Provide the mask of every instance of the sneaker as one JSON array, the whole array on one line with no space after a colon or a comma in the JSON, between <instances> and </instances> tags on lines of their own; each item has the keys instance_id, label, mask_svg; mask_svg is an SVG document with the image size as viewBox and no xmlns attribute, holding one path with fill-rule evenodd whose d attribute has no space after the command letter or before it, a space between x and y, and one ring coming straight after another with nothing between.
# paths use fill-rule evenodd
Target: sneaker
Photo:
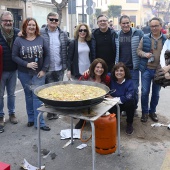
<instances>
[{"instance_id":1,"label":"sneaker","mask_svg":"<svg viewBox=\"0 0 170 170\"><path fill-rule=\"evenodd\" d=\"M142 114L141 121L142 122L147 122L148 118L148 114Z\"/></svg>"},{"instance_id":2,"label":"sneaker","mask_svg":"<svg viewBox=\"0 0 170 170\"><path fill-rule=\"evenodd\" d=\"M9 117L10 122L14 124L17 124L18 122L17 117L16 119L15 114L10 114Z\"/></svg>"},{"instance_id":3,"label":"sneaker","mask_svg":"<svg viewBox=\"0 0 170 170\"><path fill-rule=\"evenodd\" d=\"M60 117L56 114L53 114L53 119L58 119Z\"/></svg>"},{"instance_id":4,"label":"sneaker","mask_svg":"<svg viewBox=\"0 0 170 170\"><path fill-rule=\"evenodd\" d=\"M85 122L87 122L85 120L81 119L80 119L78 123L75 125L75 129L81 129L84 123Z\"/></svg>"},{"instance_id":5,"label":"sneaker","mask_svg":"<svg viewBox=\"0 0 170 170\"><path fill-rule=\"evenodd\" d=\"M53 114L51 113L47 113L47 116L48 120L52 120L53 118Z\"/></svg>"},{"instance_id":6,"label":"sneaker","mask_svg":"<svg viewBox=\"0 0 170 170\"><path fill-rule=\"evenodd\" d=\"M4 117L0 117L0 126L3 127L4 127Z\"/></svg>"},{"instance_id":7,"label":"sneaker","mask_svg":"<svg viewBox=\"0 0 170 170\"><path fill-rule=\"evenodd\" d=\"M122 111L121 114L122 117L128 116L126 114L126 111Z\"/></svg>"},{"instance_id":8,"label":"sneaker","mask_svg":"<svg viewBox=\"0 0 170 170\"><path fill-rule=\"evenodd\" d=\"M158 122L158 119L156 113L149 113L149 117L155 122Z\"/></svg>"},{"instance_id":9,"label":"sneaker","mask_svg":"<svg viewBox=\"0 0 170 170\"><path fill-rule=\"evenodd\" d=\"M3 133L4 131L4 126L0 126L0 133Z\"/></svg>"},{"instance_id":10,"label":"sneaker","mask_svg":"<svg viewBox=\"0 0 170 170\"><path fill-rule=\"evenodd\" d=\"M126 132L127 135L132 135L134 131L132 124L127 123Z\"/></svg>"}]
</instances>

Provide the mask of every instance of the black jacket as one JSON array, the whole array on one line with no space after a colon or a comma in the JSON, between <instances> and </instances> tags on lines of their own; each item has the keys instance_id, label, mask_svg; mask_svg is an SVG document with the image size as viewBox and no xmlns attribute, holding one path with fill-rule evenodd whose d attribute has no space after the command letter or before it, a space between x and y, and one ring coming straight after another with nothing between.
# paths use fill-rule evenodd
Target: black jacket
<instances>
[{"instance_id":1,"label":"black jacket","mask_svg":"<svg viewBox=\"0 0 170 170\"><path fill-rule=\"evenodd\" d=\"M71 71L71 74L76 77L77 77L81 76L79 72L78 61L78 40L72 40L69 45L68 52L68 61L67 68L68 66L68 71ZM94 59L94 57L93 59L90 51L89 56L90 61L91 63ZM90 41L87 41L87 45L89 46L90 49Z\"/></svg>"},{"instance_id":2,"label":"black jacket","mask_svg":"<svg viewBox=\"0 0 170 170\"><path fill-rule=\"evenodd\" d=\"M103 56L102 60L103 58L108 66L109 68L110 66L109 70L111 70L112 66L115 64L116 52L116 46L115 39L116 39L118 35L116 33L113 29L107 28L110 29L111 36L112 42L113 53L111 61L112 59L113 61L113 63L110 63L106 62L106 60ZM91 54L94 59L98 57L100 57L96 55L96 51L97 47L96 48L97 44L96 41L96 37L99 36L100 32L99 30L100 30L98 27L96 30L95 28L92 32L91 47Z\"/></svg>"},{"instance_id":3,"label":"black jacket","mask_svg":"<svg viewBox=\"0 0 170 170\"><path fill-rule=\"evenodd\" d=\"M3 71L8 71L8 72L17 70L17 65L12 59L12 48L10 48L10 47L6 41L1 33L1 29L0 32L0 45L2 46L3 50L3 55L2 53L3 61ZM19 30L20 29L14 28L13 27L14 31L13 43L18 34Z\"/></svg>"}]
</instances>

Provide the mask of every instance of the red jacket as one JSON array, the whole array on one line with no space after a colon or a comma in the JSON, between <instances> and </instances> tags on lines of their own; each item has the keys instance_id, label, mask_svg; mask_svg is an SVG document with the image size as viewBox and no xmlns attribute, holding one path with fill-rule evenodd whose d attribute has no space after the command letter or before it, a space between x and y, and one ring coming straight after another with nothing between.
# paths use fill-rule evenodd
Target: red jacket
<instances>
[{"instance_id":1,"label":"red jacket","mask_svg":"<svg viewBox=\"0 0 170 170\"><path fill-rule=\"evenodd\" d=\"M2 49L3 51L1 44L0 47L0 80L2 76L3 65L2 60L3 62L2 53L3 52Z\"/></svg>"}]
</instances>

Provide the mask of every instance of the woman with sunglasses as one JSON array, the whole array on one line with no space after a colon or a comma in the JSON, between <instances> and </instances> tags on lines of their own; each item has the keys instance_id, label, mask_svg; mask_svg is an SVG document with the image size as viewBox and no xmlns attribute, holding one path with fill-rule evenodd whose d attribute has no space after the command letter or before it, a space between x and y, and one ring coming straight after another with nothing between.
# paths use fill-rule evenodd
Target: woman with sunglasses
<instances>
[{"instance_id":1,"label":"woman with sunglasses","mask_svg":"<svg viewBox=\"0 0 170 170\"><path fill-rule=\"evenodd\" d=\"M26 103L26 108L28 117L28 121L27 126L29 127L33 126L37 129L37 117L39 113L40 112L36 110L41 106L42 103L33 92L35 88L44 84L45 84L45 74L47 69L49 65L49 49L47 44L45 40L41 37L39 32L39 28L35 19L33 18L27 18L24 22L22 26L22 35L15 40L12 51L12 58L18 65L18 77L20 80L24 90ZM45 122L42 115L40 118L40 129L45 131L49 131L50 129L49 127L45 125Z\"/></svg>"},{"instance_id":2,"label":"woman with sunglasses","mask_svg":"<svg viewBox=\"0 0 170 170\"><path fill-rule=\"evenodd\" d=\"M107 75L108 69L106 62L102 59L100 58L98 58L94 60L91 64L89 68L89 74L85 74L79 78L79 80L84 81L91 81L101 83L106 85L109 86L110 82L110 77ZM82 128L84 121L83 119L79 119L81 120L76 124L75 129L79 129Z\"/></svg>"},{"instance_id":3,"label":"woman with sunglasses","mask_svg":"<svg viewBox=\"0 0 170 170\"><path fill-rule=\"evenodd\" d=\"M67 76L70 80L72 74L72 76L76 79L79 79L82 74L89 68L90 64L93 60L91 56L90 50L90 46L91 34L90 30L87 24L81 23L83 24L79 24L75 29L74 36L74 40L71 41L69 46L68 53L68 65Z\"/></svg>"}]
</instances>

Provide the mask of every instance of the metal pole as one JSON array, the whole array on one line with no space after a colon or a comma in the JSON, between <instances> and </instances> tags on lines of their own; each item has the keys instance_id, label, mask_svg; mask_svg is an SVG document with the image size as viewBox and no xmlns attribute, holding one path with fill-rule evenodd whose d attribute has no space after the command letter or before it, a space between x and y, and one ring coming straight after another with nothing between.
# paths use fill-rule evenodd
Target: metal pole
<instances>
[{"instance_id":1,"label":"metal pole","mask_svg":"<svg viewBox=\"0 0 170 170\"><path fill-rule=\"evenodd\" d=\"M73 31L73 27L72 20L73 22L72 18L73 8L72 0L71 1L71 24L70 35L71 39L73 36L73 32L72 29Z\"/></svg>"},{"instance_id":2,"label":"metal pole","mask_svg":"<svg viewBox=\"0 0 170 170\"><path fill-rule=\"evenodd\" d=\"M82 23L84 23L85 22L84 17L84 0L82 0Z\"/></svg>"},{"instance_id":3,"label":"metal pole","mask_svg":"<svg viewBox=\"0 0 170 170\"><path fill-rule=\"evenodd\" d=\"M92 121L90 121L92 130L92 170L95 170L96 159L95 150L95 131L94 122Z\"/></svg>"},{"instance_id":4,"label":"metal pole","mask_svg":"<svg viewBox=\"0 0 170 170\"><path fill-rule=\"evenodd\" d=\"M25 0L25 20L27 17L26 6L27 0Z\"/></svg>"},{"instance_id":5,"label":"metal pole","mask_svg":"<svg viewBox=\"0 0 170 170\"><path fill-rule=\"evenodd\" d=\"M41 170L41 139L40 126L40 118L43 113L44 112L39 112L37 119L37 124L38 138L38 168Z\"/></svg>"}]
</instances>

